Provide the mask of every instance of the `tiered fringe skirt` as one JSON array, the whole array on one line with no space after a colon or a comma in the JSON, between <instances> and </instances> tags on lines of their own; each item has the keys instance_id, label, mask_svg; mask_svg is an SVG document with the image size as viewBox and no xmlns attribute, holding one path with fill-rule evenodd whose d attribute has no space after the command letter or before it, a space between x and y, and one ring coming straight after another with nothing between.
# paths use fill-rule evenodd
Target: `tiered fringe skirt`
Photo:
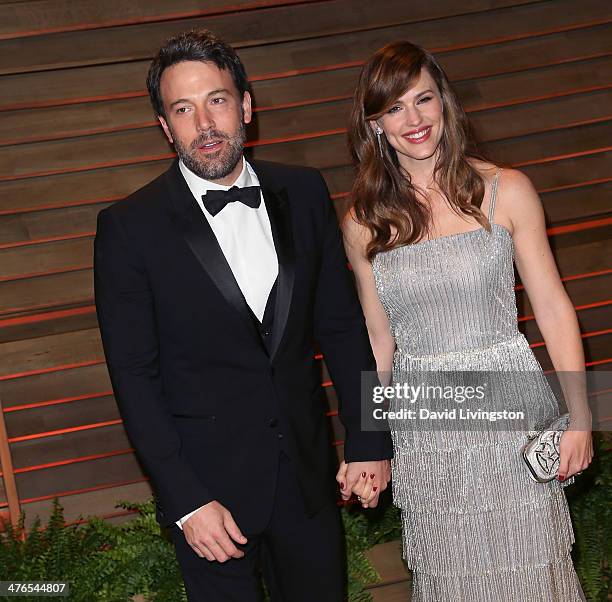
<instances>
[{"instance_id":1,"label":"tiered fringe skirt","mask_svg":"<svg viewBox=\"0 0 612 602\"><path fill-rule=\"evenodd\" d=\"M556 479L544 485L530 479L519 450L526 440L526 431L486 431L420 432L392 423L394 458L392 462L394 503L402 510L403 534L403 555L413 574L413 602L581 602L585 600L570 557L574 536L567 504L562 486ZM522 334L514 338L486 349L432 356L412 356L396 352L394 363L394 376L426 370L542 370ZM545 385L538 395L531 390L524 395L548 408L536 408L541 416L555 410L556 399Z\"/></svg>"}]
</instances>

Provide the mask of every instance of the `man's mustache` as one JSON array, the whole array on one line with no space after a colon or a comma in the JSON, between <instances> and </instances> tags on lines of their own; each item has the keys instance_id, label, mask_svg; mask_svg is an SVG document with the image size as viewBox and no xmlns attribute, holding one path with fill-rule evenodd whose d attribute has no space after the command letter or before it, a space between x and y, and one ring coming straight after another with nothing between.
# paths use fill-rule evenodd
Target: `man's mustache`
<instances>
[{"instance_id":1,"label":"man's mustache","mask_svg":"<svg viewBox=\"0 0 612 602\"><path fill-rule=\"evenodd\" d=\"M193 149L200 147L208 142L215 140L221 140L219 139L229 140L230 136L220 131L216 130L211 130L206 133L201 135L197 138L190 144Z\"/></svg>"}]
</instances>

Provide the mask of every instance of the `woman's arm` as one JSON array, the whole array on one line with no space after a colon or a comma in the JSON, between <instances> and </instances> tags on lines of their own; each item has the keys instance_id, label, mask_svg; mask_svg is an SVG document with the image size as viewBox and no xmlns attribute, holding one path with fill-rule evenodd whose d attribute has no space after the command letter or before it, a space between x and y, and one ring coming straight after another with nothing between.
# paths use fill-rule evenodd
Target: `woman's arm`
<instances>
[{"instance_id":1,"label":"woman's arm","mask_svg":"<svg viewBox=\"0 0 612 602\"><path fill-rule=\"evenodd\" d=\"M395 349L395 341L390 331L390 326L387 315L378 297L371 263L366 257L365 251L369 234L365 227L357 223L352 210L347 213L342 224L345 250L355 276L358 295L366 321L369 338L376 361L378 371L382 384L387 384L390 379L393 357Z\"/></svg>"},{"instance_id":2,"label":"woman's arm","mask_svg":"<svg viewBox=\"0 0 612 602\"><path fill-rule=\"evenodd\" d=\"M501 210L509 217L512 227L517 269L530 301L536 322L542 334L548 352L561 384L571 417L571 430L562 437L561 452L560 477L567 477L586 468L592 459L591 426L591 415L586 396L584 354L577 317L571 301L563 285L549 244L543 208L538 195L530 181L523 173L513 170L504 170L500 183Z\"/></svg>"},{"instance_id":3,"label":"woman's arm","mask_svg":"<svg viewBox=\"0 0 612 602\"><path fill-rule=\"evenodd\" d=\"M366 326L375 360L380 383L386 385L390 383L395 342L391 334L388 318L379 300L370 261L366 258L365 250L368 239L367 229L356 222L352 210L346 215L341 225L345 250L355 277L358 296L366 322ZM369 487L370 483L363 476L356 481L349 475L349 465L342 461L335 479L340 483L342 500L347 501L353 493L360 496L363 508L377 506L378 496L385 487L390 478L390 466L382 481L386 484L378 491Z\"/></svg>"}]
</instances>

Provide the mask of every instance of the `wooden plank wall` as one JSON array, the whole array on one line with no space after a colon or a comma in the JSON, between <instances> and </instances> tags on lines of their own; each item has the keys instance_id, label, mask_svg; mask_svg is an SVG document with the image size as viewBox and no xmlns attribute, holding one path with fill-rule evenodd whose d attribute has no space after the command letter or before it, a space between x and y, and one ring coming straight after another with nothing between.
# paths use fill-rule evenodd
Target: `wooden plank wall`
<instances>
[{"instance_id":1,"label":"wooden plank wall","mask_svg":"<svg viewBox=\"0 0 612 602\"><path fill-rule=\"evenodd\" d=\"M47 516L53 496L59 495L69 521L87 512L116 517L116 499L144 500L151 492L123 429L110 388L97 328L92 295L92 246L97 212L164 171L173 155L153 119L143 83L150 58L165 37L197 25L212 28L237 47L253 82L257 111L249 142L254 157L314 166L322 170L341 213L352 181L344 129L357 74L363 59L386 42L406 38L432 49L446 68L480 134L488 154L525 170L541 193L560 270L579 315L590 369L610 369L611 199L610 159L612 155L612 6L608 0L473 0L420 3L403 0L206 0L106 0L25 0L0 3L0 261L0 391L21 502L30 523L35 515ZM522 326L545 368L550 365L520 282L517 288ZM333 389L323 368L323 377L329 393L336 448L342 452L342 430L335 418ZM0 511L7 506L4 489L0 486Z\"/></svg>"}]
</instances>

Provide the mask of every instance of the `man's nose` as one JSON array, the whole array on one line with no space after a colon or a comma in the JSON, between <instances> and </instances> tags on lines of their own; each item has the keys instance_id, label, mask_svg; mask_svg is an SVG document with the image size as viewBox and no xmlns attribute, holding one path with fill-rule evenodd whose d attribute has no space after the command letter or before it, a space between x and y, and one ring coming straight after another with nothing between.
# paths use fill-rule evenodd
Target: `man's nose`
<instances>
[{"instance_id":1,"label":"man's nose","mask_svg":"<svg viewBox=\"0 0 612 602\"><path fill-rule=\"evenodd\" d=\"M208 108L202 107L204 108L198 108L195 113L196 119L196 126L199 131L205 131L215 127L214 120L211 114L207 109Z\"/></svg>"}]
</instances>

